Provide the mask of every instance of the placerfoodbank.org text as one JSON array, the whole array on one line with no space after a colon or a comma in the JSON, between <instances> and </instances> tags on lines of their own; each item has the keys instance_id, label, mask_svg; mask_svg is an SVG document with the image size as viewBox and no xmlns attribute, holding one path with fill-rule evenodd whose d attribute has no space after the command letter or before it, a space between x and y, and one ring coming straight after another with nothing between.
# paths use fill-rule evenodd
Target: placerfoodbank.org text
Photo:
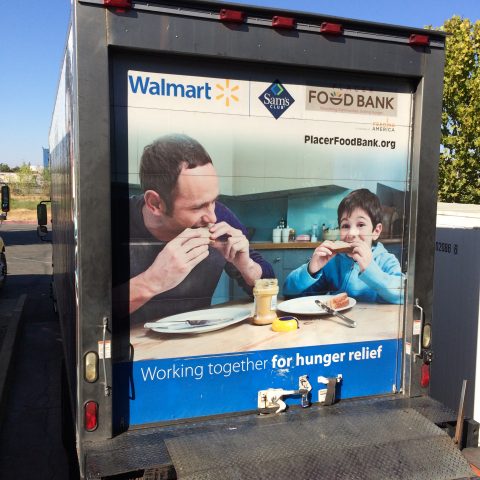
<instances>
[{"instance_id":1,"label":"placerfoodbank.org text","mask_svg":"<svg viewBox=\"0 0 480 480\"><path fill-rule=\"evenodd\" d=\"M347 146L362 147L385 148L396 149L396 142L392 140L367 139L359 137L341 137L337 136L333 137L324 137L322 136L304 135L304 144L321 145L334 145Z\"/></svg>"}]
</instances>

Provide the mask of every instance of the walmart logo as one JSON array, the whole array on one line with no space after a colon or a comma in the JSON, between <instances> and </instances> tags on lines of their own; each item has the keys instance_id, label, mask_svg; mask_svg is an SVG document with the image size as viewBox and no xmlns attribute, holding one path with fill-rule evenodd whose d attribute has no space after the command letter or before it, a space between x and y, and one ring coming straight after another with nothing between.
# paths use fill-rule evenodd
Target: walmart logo
<instances>
[{"instance_id":1,"label":"walmart logo","mask_svg":"<svg viewBox=\"0 0 480 480\"><path fill-rule=\"evenodd\" d=\"M210 84L206 82L197 85L191 84L184 84L180 82L170 82L162 78L159 82L150 80L152 79L148 76L135 75L129 75L128 78L131 92L135 94L152 95L159 96L188 98L195 99L204 99L211 100L212 98L211 94L212 88Z\"/></svg>"},{"instance_id":2,"label":"walmart logo","mask_svg":"<svg viewBox=\"0 0 480 480\"><path fill-rule=\"evenodd\" d=\"M215 100L224 103L227 108L235 103L240 101L238 94L240 87L239 85L233 84L231 80L227 79L212 86L208 81L197 83L185 83L177 81L173 82L162 78L158 81L154 81L150 76L136 75L128 75L128 79L130 91L134 94L159 96L164 97L176 97L201 100Z\"/></svg>"},{"instance_id":3,"label":"walmart logo","mask_svg":"<svg viewBox=\"0 0 480 480\"><path fill-rule=\"evenodd\" d=\"M283 85L277 80L269 86L258 98L272 115L277 120L295 101Z\"/></svg>"}]
</instances>

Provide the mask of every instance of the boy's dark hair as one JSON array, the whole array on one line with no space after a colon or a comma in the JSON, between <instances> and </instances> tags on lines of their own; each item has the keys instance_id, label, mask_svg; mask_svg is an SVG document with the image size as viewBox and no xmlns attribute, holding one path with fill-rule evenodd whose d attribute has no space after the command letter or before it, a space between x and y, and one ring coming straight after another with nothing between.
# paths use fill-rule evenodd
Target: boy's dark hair
<instances>
[{"instance_id":1,"label":"boy's dark hair","mask_svg":"<svg viewBox=\"0 0 480 480\"><path fill-rule=\"evenodd\" d=\"M367 189L360 189L350 192L340 203L337 210L338 224L341 225L341 219L345 214L349 216L356 208L362 208L368 215L372 222L373 228L375 228L377 224L382 223L382 212L380 200L376 195Z\"/></svg>"},{"instance_id":2,"label":"boy's dark hair","mask_svg":"<svg viewBox=\"0 0 480 480\"><path fill-rule=\"evenodd\" d=\"M170 134L159 138L149 145L144 148L140 163L140 181L143 191L152 190L159 194L166 206L166 214L171 215L173 208L173 204L178 178L182 168L192 169L196 167L205 165L212 162L211 158L199 142L189 136L181 134Z\"/></svg>"}]
</instances>

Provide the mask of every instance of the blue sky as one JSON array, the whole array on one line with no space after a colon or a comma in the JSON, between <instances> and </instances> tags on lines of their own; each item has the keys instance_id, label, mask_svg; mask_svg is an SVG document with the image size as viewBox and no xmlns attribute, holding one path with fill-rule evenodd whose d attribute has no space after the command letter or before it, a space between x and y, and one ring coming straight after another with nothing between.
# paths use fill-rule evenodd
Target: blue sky
<instances>
[{"instance_id":1,"label":"blue sky","mask_svg":"<svg viewBox=\"0 0 480 480\"><path fill-rule=\"evenodd\" d=\"M0 24L0 163L7 163L12 166L28 163L39 166L42 162L42 147L48 146L48 134L70 13L70 0L16 0L7 4L7 0L0 0L1 13ZM251 0L244 3L277 8L314 12L335 16L417 27L442 25L445 20L456 14L474 21L480 19L480 0L407 0L382 2L370 0Z\"/></svg>"}]
</instances>

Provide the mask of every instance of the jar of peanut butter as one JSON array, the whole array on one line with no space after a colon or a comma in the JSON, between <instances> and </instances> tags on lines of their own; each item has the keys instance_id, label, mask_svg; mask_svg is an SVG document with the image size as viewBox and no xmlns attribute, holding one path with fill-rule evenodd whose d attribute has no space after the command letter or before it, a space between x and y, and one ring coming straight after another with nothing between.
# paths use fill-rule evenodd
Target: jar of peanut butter
<instances>
[{"instance_id":1,"label":"jar of peanut butter","mask_svg":"<svg viewBox=\"0 0 480 480\"><path fill-rule=\"evenodd\" d=\"M277 296L279 292L278 282L277 279L260 279L255 281L255 285L253 290L254 298L254 308L253 323L259 325L264 325L271 324L276 317Z\"/></svg>"}]
</instances>

